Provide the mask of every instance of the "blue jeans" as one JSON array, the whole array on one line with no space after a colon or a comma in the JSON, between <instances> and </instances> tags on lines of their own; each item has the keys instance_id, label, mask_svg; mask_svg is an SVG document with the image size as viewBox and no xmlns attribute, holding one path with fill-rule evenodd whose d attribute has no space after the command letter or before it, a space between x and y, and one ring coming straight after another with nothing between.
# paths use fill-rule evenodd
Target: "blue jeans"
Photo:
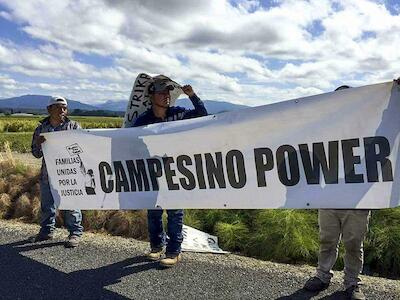
<instances>
[{"instance_id":1,"label":"blue jeans","mask_svg":"<svg viewBox=\"0 0 400 300\"><path fill-rule=\"evenodd\" d=\"M41 227L40 234L49 234L53 232L55 228L56 218L56 209L53 197L51 193L49 183L40 181L41 196L41 219L40 223ZM83 231L83 227L81 224L82 219L82 215L80 210L65 210L64 213L64 219L65 227L67 228L71 235L81 236Z\"/></svg>"},{"instance_id":2,"label":"blue jeans","mask_svg":"<svg viewBox=\"0 0 400 300\"><path fill-rule=\"evenodd\" d=\"M168 254L179 254L181 251L181 244L183 240L182 228L183 224L183 210L167 210L168 220L167 231L168 239L168 243L166 240L166 236L163 227L162 218L163 210L148 210L148 228L150 240L150 244L152 249L161 249L167 243L166 252Z\"/></svg>"}]
</instances>

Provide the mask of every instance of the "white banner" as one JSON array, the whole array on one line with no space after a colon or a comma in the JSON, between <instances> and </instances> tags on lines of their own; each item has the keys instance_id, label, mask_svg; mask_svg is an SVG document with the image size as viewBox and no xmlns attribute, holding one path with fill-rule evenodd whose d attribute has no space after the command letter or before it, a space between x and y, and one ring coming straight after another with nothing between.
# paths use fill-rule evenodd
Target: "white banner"
<instances>
[{"instance_id":1,"label":"white banner","mask_svg":"<svg viewBox=\"0 0 400 300\"><path fill-rule=\"evenodd\" d=\"M182 247L182 251L187 252L200 252L207 253L226 254L230 252L222 250L218 245L218 238L215 236L206 233L186 225L183 225L182 233L184 237L181 247Z\"/></svg>"},{"instance_id":2,"label":"white banner","mask_svg":"<svg viewBox=\"0 0 400 300\"><path fill-rule=\"evenodd\" d=\"M45 134L46 139L43 148L54 197L62 209L80 208L85 209L202 208L256 209L265 208L382 208L399 206L400 185L399 178L400 162L398 158L400 122L400 98L399 85L388 82L358 88L354 88L252 108L194 119L154 124L138 128L74 131L64 131Z\"/></svg>"}]
</instances>

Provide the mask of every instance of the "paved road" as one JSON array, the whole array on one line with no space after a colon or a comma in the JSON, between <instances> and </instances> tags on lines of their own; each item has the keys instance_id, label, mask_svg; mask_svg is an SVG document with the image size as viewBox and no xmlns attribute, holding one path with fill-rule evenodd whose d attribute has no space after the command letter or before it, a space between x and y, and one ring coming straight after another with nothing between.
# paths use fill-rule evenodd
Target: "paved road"
<instances>
[{"instance_id":1,"label":"paved road","mask_svg":"<svg viewBox=\"0 0 400 300\"><path fill-rule=\"evenodd\" d=\"M0 299L214 299L346 299L339 281L342 274L338 272L335 280L329 289L318 295L307 293L301 289L304 282L313 271L311 266L295 266L266 262L234 255L217 255L185 253L183 262L174 268L165 270L159 268L157 263L146 261L142 254L147 249L147 243L134 240L100 234L86 234L80 246L75 249L64 249L62 242L68 233L58 229L55 240L36 244L29 244L24 240L38 230L38 226L0 220ZM365 277L366 285L365 289L368 299L400 299L400 282L381 278Z\"/></svg>"}]
</instances>

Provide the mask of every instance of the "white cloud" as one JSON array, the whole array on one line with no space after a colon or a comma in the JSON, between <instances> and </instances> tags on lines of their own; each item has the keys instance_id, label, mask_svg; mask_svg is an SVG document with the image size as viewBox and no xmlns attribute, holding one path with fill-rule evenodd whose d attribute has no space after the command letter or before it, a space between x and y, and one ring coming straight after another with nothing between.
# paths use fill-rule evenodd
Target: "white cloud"
<instances>
[{"instance_id":1,"label":"white cloud","mask_svg":"<svg viewBox=\"0 0 400 300\"><path fill-rule=\"evenodd\" d=\"M23 86L19 85L17 81L5 74L0 74L0 99L15 96L20 95L20 93L25 93L29 90L26 86L22 85Z\"/></svg>"},{"instance_id":2,"label":"white cloud","mask_svg":"<svg viewBox=\"0 0 400 300\"><path fill-rule=\"evenodd\" d=\"M183 83L190 82L203 97L253 105L332 90L338 81L360 85L376 81L389 80L399 71L400 54L398 50L400 43L400 16L391 14L382 3L363 0L356 1L346 0L337 1L319 0L301 1L289 0L276 2L273 8L264 8L259 1L249 1L237 0L235 6L224 0L185 1L181 0L156 1L106 0L59 0L50 5L44 0L26 1L18 0L12 1L0 0L6 10L0 13L0 17L16 22L28 34L39 42L39 46L19 45L0 38L0 72L11 75L16 73L37 78L43 82L30 85L29 79L18 83L31 88L50 92L59 89L70 93L75 99L79 99L128 98L131 86L137 73L142 72L166 74ZM111 61L107 66L77 60L77 53L83 53L89 57L94 53Z\"/></svg>"},{"instance_id":3,"label":"white cloud","mask_svg":"<svg viewBox=\"0 0 400 300\"><path fill-rule=\"evenodd\" d=\"M10 85L14 86L16 85L16 81L13 79L5 75L0 74L0 84L3 85Z\"/></svg>"},{"instance_id":4,"label":"white cloud","mask_svg":"<svg viewBox=\"0 0 400 300\"><path fill-rule=\"evenodd\" d=\"M9 21L12 21L13 20L12 15L8 13L5 11L0 11L0 17L5 19Z\"/></svg>"}]
</instances>

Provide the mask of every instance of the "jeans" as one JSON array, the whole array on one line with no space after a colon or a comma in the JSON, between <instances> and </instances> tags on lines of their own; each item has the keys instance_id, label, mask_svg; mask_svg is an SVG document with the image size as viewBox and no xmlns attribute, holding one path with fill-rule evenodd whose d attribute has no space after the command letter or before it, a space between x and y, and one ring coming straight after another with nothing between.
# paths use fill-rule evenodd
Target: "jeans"
<instances>
[{"instance_id":1,"label":"jeans","mask_svg":"<svg viewBox=\"0 0 400 300\"><path fill-rule=\"evenodd\" d=\"M164 231L163 226L162 218L163 210L148 210L148 228L150 240L150 244L152 249L161 249L167 243L166 252L168 254L179 254L181 251L181 244L183 240L182 228L183 224L183 210L179 210L167 210L168 219L167 232L168 237L168 241L166 241L166 235Z\"/></svg>"},{"instance_id":2,"label":"jeans","mask_svg":"<svg viewBox=\"0 0 400 300\"><path fill-rule=\"evenodd\" d=\"M40 234L49 234L53 232L55 228L56 218L56 209L53 197L51 193L49 183L41 180L40 182L41 198L41 219L40 223L41 227ZM80 210L65 210L64 213L64 219L65 227L67 228L71 235L81 236L83 231L83 227L81 224L82 219L82 215Z\"/></svg>"}]
</instances>

